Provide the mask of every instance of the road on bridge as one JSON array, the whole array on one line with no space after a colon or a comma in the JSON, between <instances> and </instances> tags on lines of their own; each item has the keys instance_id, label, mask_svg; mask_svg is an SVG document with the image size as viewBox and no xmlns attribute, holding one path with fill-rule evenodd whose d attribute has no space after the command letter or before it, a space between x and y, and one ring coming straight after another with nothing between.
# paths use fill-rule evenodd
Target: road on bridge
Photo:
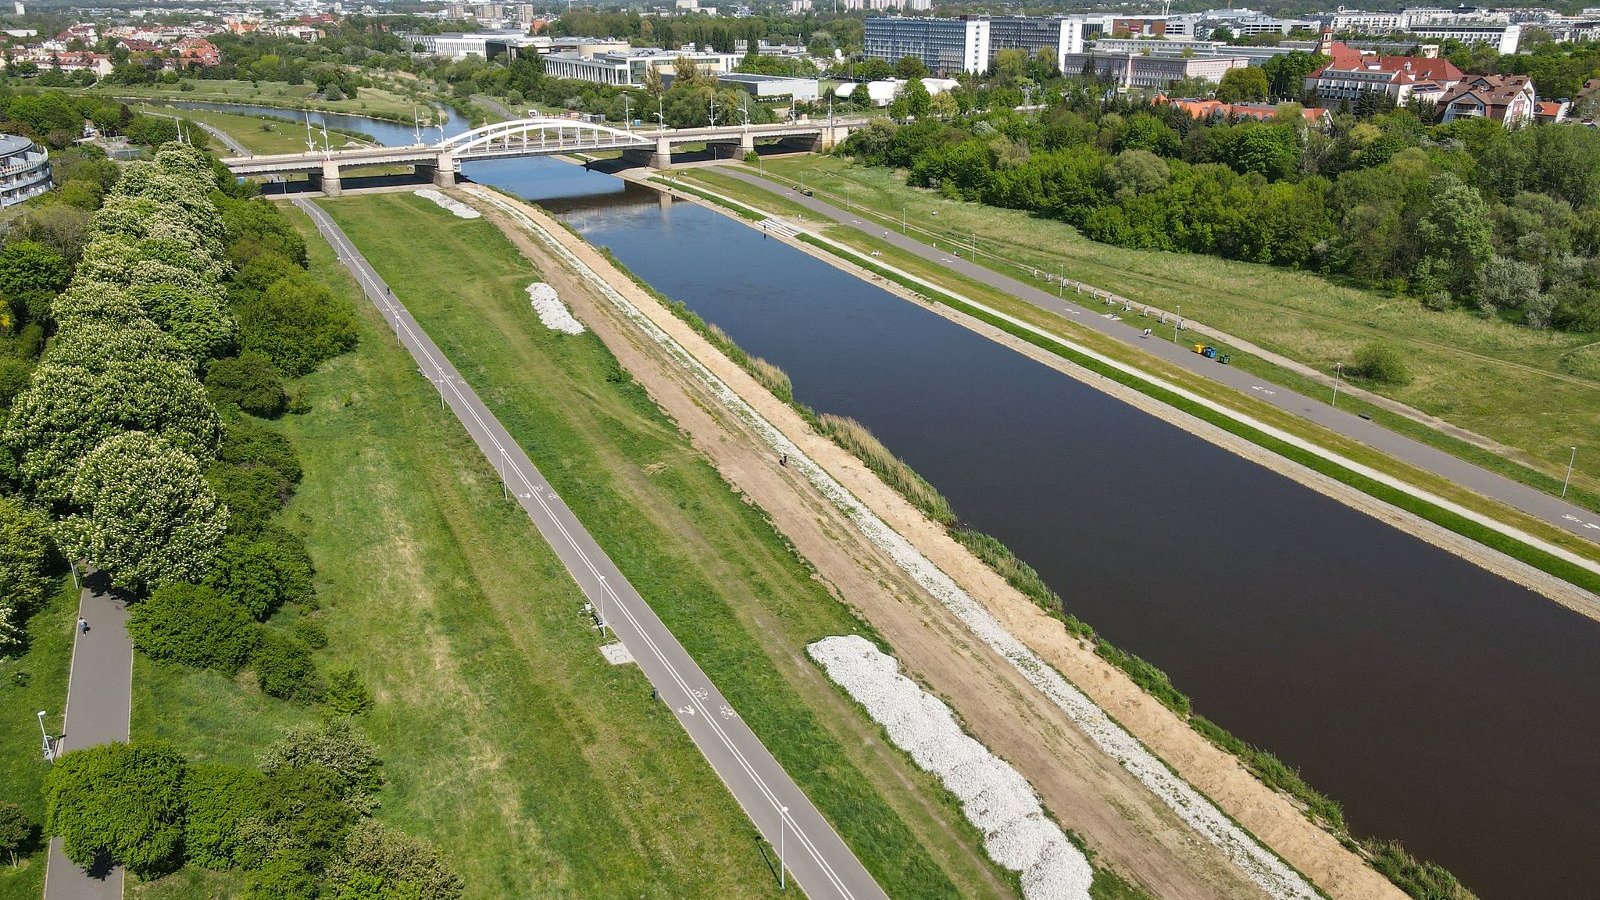
<instances>
[{"instance_id":1,"label":"road on bridge","mask_svg":"<svg viewBox=\"0 0 1600 900\"><path fill-rule=\"evenodd\" d=\"M378 307L407 349L502 478L509 496L522 506L605 623L625 647L745 811L772 847L786 846L787 869L809 897L863 900L887 896L854 854L763 745L577 519L521 449L326 212L306 199L293 202L309 215L345 265L356 276L366 297Z\"/></svg>"},{"instance_id":2,"label":"road on bridge","mask_svg":"<svg viewBox=\"0 0 1600 900\"><path fill-rule=\"evenodd\" d=\"M1308 420L1588 540L1600 544L1600 515L1554 496L1515 481L1349 413L1242 370L1203 358L1189 349L1191 342L1175 343L1169 333L1145 338L1126 324L1031 285L882 226L860 214L799 193L787 185L729 166L718 170L760 188L780 193L788 200L950 270L983 283L1044 310Z\"/></svg>"}]
</instances>

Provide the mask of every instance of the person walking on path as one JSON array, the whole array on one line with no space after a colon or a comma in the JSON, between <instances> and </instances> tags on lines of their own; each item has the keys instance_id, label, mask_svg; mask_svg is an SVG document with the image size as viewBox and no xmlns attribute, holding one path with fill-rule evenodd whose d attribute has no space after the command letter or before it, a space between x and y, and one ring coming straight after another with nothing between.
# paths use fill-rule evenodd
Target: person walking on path
<instances>
[{"instance_id":1,"label":"person walking on path","mask_svg":"<svg viewBox=\"0 0 1600 900\"><path fill-rule=\"evenodd\" d=\"M87 622L86 618L80 615L77 621L79 634L87 634L90 629L89 623Z\"/></svg>"}]
</instances>

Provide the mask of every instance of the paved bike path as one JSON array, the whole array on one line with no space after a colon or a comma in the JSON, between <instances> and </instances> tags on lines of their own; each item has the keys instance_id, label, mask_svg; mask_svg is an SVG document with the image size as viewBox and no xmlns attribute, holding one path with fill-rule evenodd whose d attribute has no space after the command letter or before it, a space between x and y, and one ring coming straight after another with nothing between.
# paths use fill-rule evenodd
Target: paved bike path
<instances>
[{"instance_id":1,"label":"paved bike path","mask_svg":"<svg viewBox=\"0 0 1600 900\"><path fill-rule=\"evenodd\" d=\"M884 891L617 568L516 443L327 213L307 199L293 201L308 215L361 285L364 294L383 314L395 333L505 482L509 496L521 505L603 620L610 627L764 837L775 847L786 845L787 870L811 898L886 898Z\"/></svg>"},{"instance_id":2,"label":"paved bike path","mask_svg":"<svg viewBox=\"0 0 1600 900\"><path fill-rule=\"evenodd\" d=\"M89 626L87 632L77 627L71 663L64 732L55 743L57 753L130 739L133 650L127 629L127 608L125 598L110 591L103 573L91 573L84 578L78 613ZM124 874L122 867L101 863L88 872L65 857L61 837L50 840L43 900L118 900L123 896Z\"/></svg>"}]
</instances>

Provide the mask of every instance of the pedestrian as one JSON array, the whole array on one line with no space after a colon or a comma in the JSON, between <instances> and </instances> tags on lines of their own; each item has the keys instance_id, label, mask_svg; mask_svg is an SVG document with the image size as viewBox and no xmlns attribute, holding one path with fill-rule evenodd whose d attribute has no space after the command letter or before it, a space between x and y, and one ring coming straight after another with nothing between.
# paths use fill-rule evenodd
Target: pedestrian
<instances>
[{"instance_id":1,"label":"pedestrian","mask_svg":"<svg viewBox=\"0 0 1600 900\"><path fill-rule=\"evenodd\" d=\"M652 701L659 701L659 694L658 689L653 687L651 697Z\"/></svg>"},{"instance_id":2,"label":"pedestrian","mask_svg":"<svg viewBox=\"0 0 1600 900\"><path fill-rule=\"evenodd\" d=\"M81 634L87 634L90 629L90 627L86 619L81 614L78 618L78 629Z\"/></svg>"},{"instance_id":3,"label":"pedestrian","mask_svg":"<svg viewBox=\"0 0 1600 900\"><path fill-rule=\"evenodd\" d=\"M780 454L780 467L786 467L787 461L787 454Z\"/></svg>"}]
</instances>

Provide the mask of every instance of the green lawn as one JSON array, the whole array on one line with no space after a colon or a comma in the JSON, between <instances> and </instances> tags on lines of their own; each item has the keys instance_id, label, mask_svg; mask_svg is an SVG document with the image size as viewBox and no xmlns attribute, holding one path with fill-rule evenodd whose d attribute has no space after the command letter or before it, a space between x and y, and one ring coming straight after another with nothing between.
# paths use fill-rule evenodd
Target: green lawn
<instances>
[{"instance_id":1,"label":"green lawn","mask_svg":"<svg viewBox=\"0 0 1600 900\"><path fill-rule=\"evenodd\" d=\"M141 85L101 84L83 91L126 99L158 99L246 104L299 109L313 109L411 122L414 104L411 98L390 90L372 87L359 89L357 97L336 101L313 99L314 84L291 85L281 82L255 82L236 80L186 80L177 85ZM193 85L193 90L181 90L179 85Z\"/></svg>"},{"instance_id":2,"label":"green lawn","mask_svg":"<svg viewBox=\"0 0 1600 900\"><path fill-rule=\"evenodd\" d=\"M41 710L47 711L46 724L52 734L61 734L79 592L64 575L60 589L49 597L44 607L28 620L28 652L16 658L0 660L0 750L0 802L20 804L32 822L41 824L45 813L41 789L48 764L42 758L42 744L36 713ZM45 860L42 843L37 851L19 859L18 867L9 866L9 858L0 857L0 900L36 900L42 894Z\"/></svg>"},{"instance_id":3,"label":"green lawn","mask_svg":"<svg viewBox=\"0 0 1600 900\"><path fill-rule=\"evenodd\" d=\"M856 166L836 157L801 156L763 161L766 172L805 183L823 196L874 212L886 228L899 224L903 208L911 229L923 229L923 239L967 246L976 234L981 261L1014 276L1020 271L1010 263L1066 275L1144 303L1171 309L1182 303L1184 315L1330 374L1358 346L1380 338L1402 346L1415 376L1408 385L1381 390L1390 397L1517 449L1541 477L1522 479L1557 492L1572 446L1578 446L1579 467L1573 478L1588 505L1600 507L1600 336L1531 330L1461 312L1433 312L1413 301L1351 286L1311 274L1205 256L1130 250L1089 241L1065 224L1020 212L949 200L934 192L906 187L901 176L886 169ZM1473 458L1458 441L1431 441ZM1290 387L1312 389L1309 381L1285 379ZM1420 437L1426 428L1399 426ZM1272 366L1273 378L1287 373Z\"/></svg>"},{"instance_id":4,"label":"green lawn","mask_svg":"<svg viewBox=\"0 0 1600 900\"><path fill-rule=\"evenodd\" d=\"M139 104L133 108L138 112L169 116L174 114L218 128L240 142L252 153L259 155L306 151L306 133L303 124L250 115L147 104ZM355 138L330 130L330 140L337 146ZM212 137L213 149L224 155L230 154L226 147ZM291 119L296 113L287 110L283 113L284 119ZM317 146L321 146L321 130L316 133Z\"/></svg>"},{"instance_id":5,"label":"green lawn","mask_svg":"<svg viewBox=\"0 0 1600 900\"><path fill-rule=\"evenodd\" d=\"M1016 881L999 873L982 857L977 836L936 783L882 743L881 731L803 658L803 644L825 635L865 630L796 557L758 509L741 500L627 376L593 334L568 339L550 332L531 314L523 288L539 276L489 221L461 221L427 202L403 193L323 202L434 338L764 742L836 826L892 896L983 895L1014 892Z\"/></svg>"},{"instance_id":6,"label":"green lawn","mask_svg":"<svg viewBox=\"0 0 1600 900\"><path fill-rule=\"evenodd\" d=\"M764 896L776 894L776 884L745 816L666 709L651 701L648 684L636 668L607 666L597 651L599 640L580 615L581 595L520 509L503 502L496 476L370 308L362 304L360 347L308 379L314 409L280 423L300 452L306 478L285 516L306 537L314 558L329 647L319 655L326 666L354 666L371 687L377 704L360 723L381 748L386 781L379 818L437 843L467 881L469 897L553 896ZM140 662L134 735L166 738L195 758L249 761L285 727L311 713L261 696L246 682ZM167 898L231 896L239 879L188 870L137 889L137 896ZM307 237L315 267L356 296L303 215L288 210Z\"/></svg>"}]
</instances>

